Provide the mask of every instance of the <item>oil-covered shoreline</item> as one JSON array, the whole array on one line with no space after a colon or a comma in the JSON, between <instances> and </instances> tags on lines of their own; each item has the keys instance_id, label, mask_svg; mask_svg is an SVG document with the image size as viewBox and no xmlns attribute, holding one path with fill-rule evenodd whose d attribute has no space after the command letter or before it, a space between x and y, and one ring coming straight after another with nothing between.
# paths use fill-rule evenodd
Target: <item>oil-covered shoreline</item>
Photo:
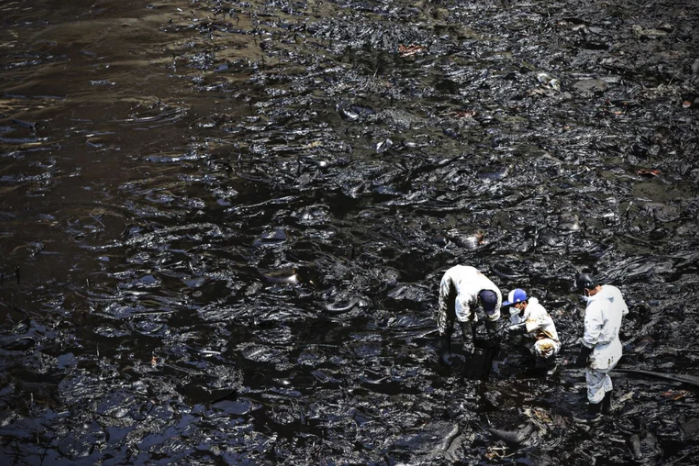
<instances>
[{"instance_id":1,"label":"oil-covered shoreline","mask_svg":"<svg viewBox=\"0 0 699 466\"><path fill-rule=\"evenodd\" d=\"M699 456L699 406L696 401L698 211L699 7L690 1L606 2L215 1L4 2L0 13L0 455L16 465L275 464L695 464ZM622 329L624 356L614 376L616 412L592 430L571 422L585 404L583 373L566 367L549 380L526 369L510 343L447 369L436 361L434 313L440 276L455 263L477 266L505 292L520 286L541 300L554 319L563 344L561 365L574 358L582 331L582 304L572 286L576 272L587 268L621 289L631 309Z\"/></svg>"}]
</instances>

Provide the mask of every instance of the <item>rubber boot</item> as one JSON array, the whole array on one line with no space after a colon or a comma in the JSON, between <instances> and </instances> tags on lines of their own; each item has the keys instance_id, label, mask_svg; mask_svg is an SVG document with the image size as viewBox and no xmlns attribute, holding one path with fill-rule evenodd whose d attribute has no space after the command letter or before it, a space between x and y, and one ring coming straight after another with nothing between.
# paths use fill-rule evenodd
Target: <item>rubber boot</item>
<instances>
[{"instance_id":1,"label":"rubber boot","mask_svg":"<svg viewBox=\"0 0 699 466\"><path fill-rule=\"evenodd\" d=\"M440 361L447 366L451 365L451 334L447 332L444 335L440 336L439 343L439 353Z\"/></svg>"},{"instance_id":2,"label":"rubber boot","mask_svg":"<svg viewBox=\"0 0 699 466\"><path fill-rule=\"evenodd\" d=\"M558 364L556 360L555 356L547 358L537 356L536 363L535 367L546 371L546 376L549 377L554 375L558 369Z\"/></svg>"},{"instance_id":3,"label":"rubber boot","mask_svg":"<svg viewBox=\"0 0 699 466\"><path fill-rule=\"evenodd\" d=\"M546 376L549 377L553 376L558 370L559 366L557 361L555 357L551 357L547 359L546 358L547 368Z\"/></svg>"},{"instance_id":4,"label":"rubber boot","mask_svg":"<svg viewBox=\"0 0 699 466\"><path fill-rule=\"evenodd\" d=\"M459 322L460 327L462 332L463 342L463 350L466 356L472 355L474 351L473 334L472 324L469 322Z\"/></svg>"},{"instance_id":5,"label":"rubber boot","mask_svg":"<svg viewBox=\"0 0 699 466\"><path fill-rule=\"evenodd\" d=\"M574 422L581 424L594 424L598 423L601 419L601 413L602 403L598 403L594 404L592 403L588 403L588 408L586 413L580 416L574 416Z\"/></svg>"},{"instance_id":6,"label":"rubber boot","mask_svg":"<svg viewBox=\"0 0 699 466\"><path fill-rule=\"evenodd\" d=\"M602 414L603 414L607 415L612 413L612 391L605 392L605 396L601 404L602 404L601 410Z\"/></svg>"}]
</instances>

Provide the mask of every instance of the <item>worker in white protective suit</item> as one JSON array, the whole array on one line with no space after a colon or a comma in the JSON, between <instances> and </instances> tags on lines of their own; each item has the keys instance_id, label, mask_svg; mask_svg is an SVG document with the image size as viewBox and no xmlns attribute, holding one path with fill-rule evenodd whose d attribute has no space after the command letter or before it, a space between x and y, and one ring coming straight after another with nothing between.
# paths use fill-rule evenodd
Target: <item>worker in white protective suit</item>
<instances>
[{"instance_id":1,"label":"worker in white protective suit","mask_svg":"<svg viewBox=\"0 0 699 466\"><path fill-rule=\"evenodd\" d=\"M588 407L586 415L575 417L575 422L591 424L599 421L602 413L607 414L611 413L612 394L613 386L609 373L616 366L622 355L622 345L619 338L619 332L624 314L628 314L628 308L618 289L609 285L602 286L591 274L583 273L576 278L576 286L587 302L584 319L584 333L580 353L575 362L575 367L586 367L586 376Z\"/></svg>"},{"instance_id":2,"label":"worker in white protective suit","mask_svg":"<svg viewBox=\"0 0 699 466\"><path fill-rule=\"evenodd\" d=\"M621 291L615 286L608 284L600 284L598 292L599 296L595 295L599 298L603 297L609 301L614 306L618 306L619 310L622 314L622 317L626 317L629 312L628 306L623 298ZM585 275L590 275L588 274L582 274Z\"/></svg>"},{"instance_id":3,"label":"worker in white protective suit","mask_svg":"<svg viewBox=\"0 0 699 466\"><path fill-rule=\"evenodd\" d=\"M533 341L531 352L536 356L536 368L547 368L547 376L553 375L557 369L556 356L562 347L552 318L536 297L528 297L524 290L518 288L509 292L507 301L503 303L503 307L509 307L511 325L505 328L505 336L512 337L522 336L524 340Z\"/></svg>"},{"instance_id":4,"label":"worker in white protective suit","mask_svg":"<svg viewBox=\"0 0 699 466\"><path fill-rule=\"evenodd\" d=\"M440 355L441 361L447 365L451 364L451 337L455 321L459 322L463 337L463 350L468 355L472 354L474 349L474 329L471 324L478 321L477 309L482 308L486 316L485 326L489 335L494 336L497 331L497 322L500 317L500 310L502 302L502 296L498 287L487 277L477 269L471 266L456 265L446 271L440 282L438 306L436 318L439 333Z\"/></svg>"}]
</instances>

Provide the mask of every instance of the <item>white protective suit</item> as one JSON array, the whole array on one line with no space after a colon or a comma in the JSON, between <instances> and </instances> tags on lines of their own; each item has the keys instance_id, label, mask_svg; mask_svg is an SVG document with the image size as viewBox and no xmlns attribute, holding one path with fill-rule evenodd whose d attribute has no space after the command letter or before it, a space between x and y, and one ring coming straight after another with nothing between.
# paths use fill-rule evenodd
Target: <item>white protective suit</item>
<instances>
[{"instance_id":1,"label":"white protective suit","mask_svg":"<svg viewBox=\"0 0 699 466\"><path fill-rule=\"evenodd\" d=\"M477 305L479 292L483 290L493 291L497 297L497 304L493 312L487 315L489 321L499 321L502 298L500 290L493 282L474 267L470 266L456 265L446 271L440 283L437 323L440 336L453 327L454 318L460 322L478 321L478 317L475 312Z\"/></svg>"},{"instance_id":2,"label":"white protective suit","mask_svg":"<svg viewBox=\"0 0 699 466\"><path fill-rule=\"evenodd\" d=\"M521 316L517 313L510 315L510 320L513 325L521 324L526 322L526 333L535 339L533 350L536 355L545 359L555 356L560 350L561 346L553 320L543 306L539 303L538 299L533 297L528 299L528 303L523 315Z\"/></svg>"},{"instance_id":3,"label":"white protective suit","mask_svg":"<svg viewBox=\"0 0 699 466\"><path fill-rule=\"evenodd\" d=\"M612 306L618 306L623 318L627 315L629 311L628 307L623 298L620 290L616 287L612 285L602 285L601 290L598 294L602 294L600 295L611 302Z\"/></svg>"},{"instance_id":4,"label":"white protective suit","mask_svg":"<svg viewBox=\"0 0 699 466\"><path fill-rule=\"evenodd\" d=\"M609 287L605 293L606 286L594 296L589 298L585 311L583 345L593 349L586 371L586 379L588 390L588 399L590 403L595 404L600 403L604 397L606 392L611 391L613 387L611 379L608 374L617 364L622 355L622 347L619 337L619 333L625 308L628 313L625 302L616 298L610 300L610 296L615 294Z\"/></svg>"}]
</instances>

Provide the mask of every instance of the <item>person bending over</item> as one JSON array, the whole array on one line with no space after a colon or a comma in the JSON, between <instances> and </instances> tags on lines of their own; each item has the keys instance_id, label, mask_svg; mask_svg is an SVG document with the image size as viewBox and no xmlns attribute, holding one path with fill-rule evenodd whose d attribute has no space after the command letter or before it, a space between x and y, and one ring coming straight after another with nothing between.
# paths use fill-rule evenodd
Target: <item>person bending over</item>
<instances>
[{"instance_id":1,"label":"person bending over","mask_svg":"<svg viewBox=\"0 0 699 466\"><path fill-rule=\"evenodd\" d=\"M456 265L445 272L440 282L438 306L436 319L439 333L439 351L441 361L447 365L451 364L451 338L455 321L458 321L463 335L463 349L467 355L472 354L474 349L474 329L472 324L478 321L477 309L482 308L485 314L485 325L489 335L494 335L497 330L497 321L499 320L502 297L500 290L489 278L472 266Z\"/></svg>"}]
</instances>

